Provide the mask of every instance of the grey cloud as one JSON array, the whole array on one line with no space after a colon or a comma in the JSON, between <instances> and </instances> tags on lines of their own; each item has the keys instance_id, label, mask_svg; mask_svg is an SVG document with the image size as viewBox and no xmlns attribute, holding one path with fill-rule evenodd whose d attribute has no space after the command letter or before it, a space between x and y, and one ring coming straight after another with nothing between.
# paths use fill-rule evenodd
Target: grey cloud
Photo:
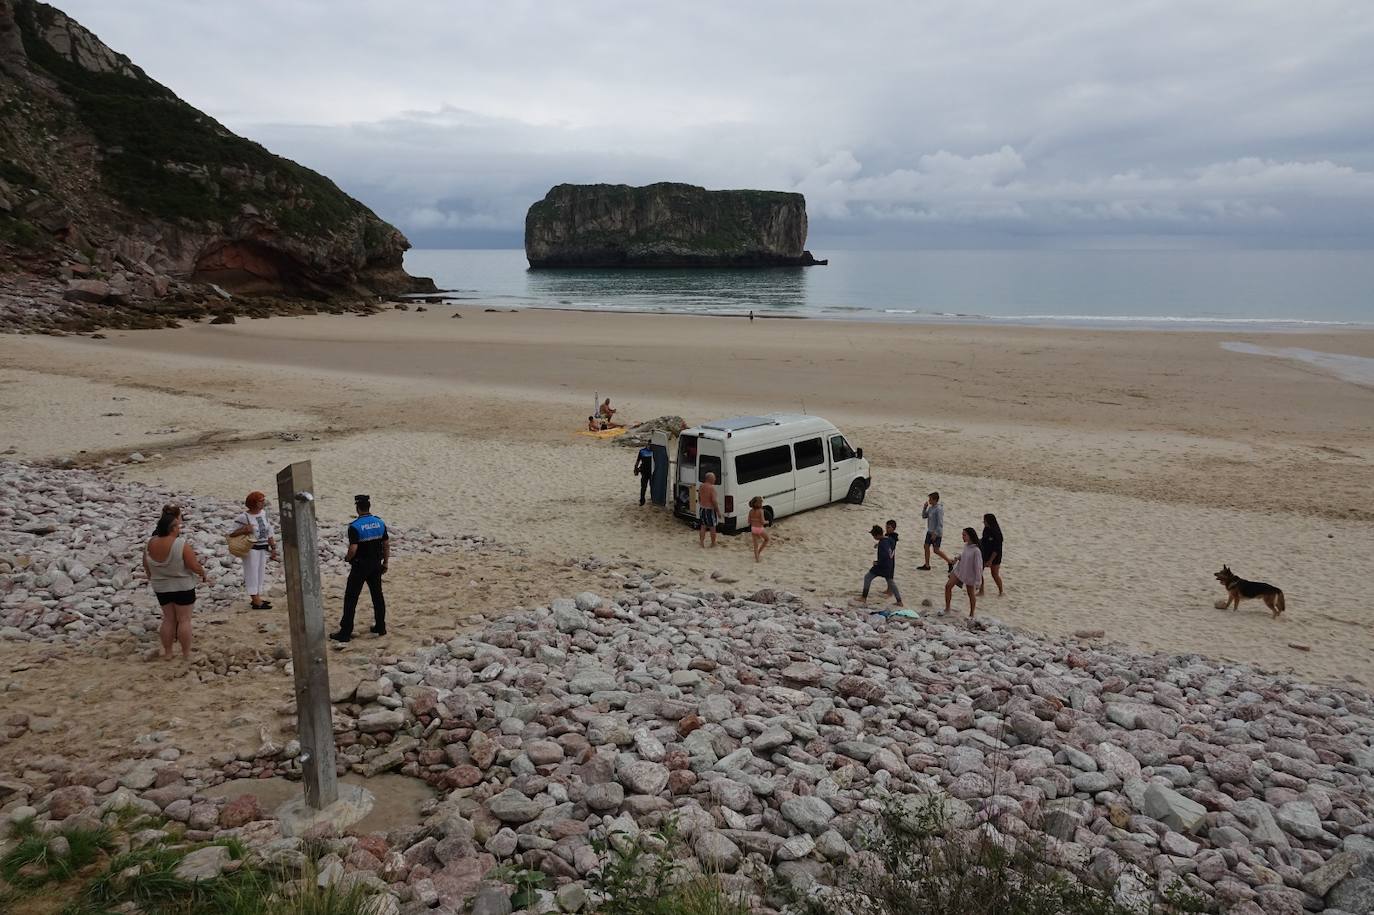
<instances>
[{"instance_id":1,"label":"grey cloud","mask_svg":"<svg viewBox=\"0 0 1374 915\"><path fill-rule=\"evenodd\" d=\"M848 8L791 3L703 0L690 6L593 0L576 4L413 1L403 7L350 0L240 0L229 23L223 6L179 0L71 0L64 7L179 93L239 131L330 175L425 245L517 240L527 205L557 182L683 180L715 187L759 186L802 190L808 197L814 236L897 243L912 239L975 245L1100 234L1214 238L1269 243L1315 236L1364 245L1374 244L1374 73L1366 50L1374 44L1374 7L1362 0L1169 2L872 2Z\"/></svg>"}]
</instances>

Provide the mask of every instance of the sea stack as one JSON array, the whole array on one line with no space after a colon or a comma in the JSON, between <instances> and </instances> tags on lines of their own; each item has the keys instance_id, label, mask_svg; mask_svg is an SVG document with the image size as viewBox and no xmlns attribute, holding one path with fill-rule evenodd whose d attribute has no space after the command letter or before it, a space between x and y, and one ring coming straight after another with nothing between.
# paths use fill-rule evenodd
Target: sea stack
<instances>
[{"instance_id":1,"label":"sea stack","mask_svg":"<svg viewBox=\"0 0 1374 915\"><path fill-rule=\"evenodd\" d=\"M805 197L799 193L757 190L707 190L698 186L667 182L638 187L623 185L559 185L530 207L526 218L525 251L531 268L779 267L823 265L806 250L807 224Z\"/></svg>"}]
</instances>

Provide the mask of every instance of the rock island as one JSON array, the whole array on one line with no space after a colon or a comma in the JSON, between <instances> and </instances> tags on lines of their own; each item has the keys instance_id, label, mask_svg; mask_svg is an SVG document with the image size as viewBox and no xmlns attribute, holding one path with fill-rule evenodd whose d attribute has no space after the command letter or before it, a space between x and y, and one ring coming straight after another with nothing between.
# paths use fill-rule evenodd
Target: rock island
<instances>
[{"instance_id":1,"label":"rock island","mask_svg":"<svg viewBox=\"0 0 1374 915\"><path fill-rule=\"evenodd\" d=\"M756 190L708 190L697 186L667 182L638 187L623 185L558 185L528 210L524 244L530 267L751 267L808 266L827 263L806 251L807 221L805 198L799 193Z\"/></svg>"}]
</instances>

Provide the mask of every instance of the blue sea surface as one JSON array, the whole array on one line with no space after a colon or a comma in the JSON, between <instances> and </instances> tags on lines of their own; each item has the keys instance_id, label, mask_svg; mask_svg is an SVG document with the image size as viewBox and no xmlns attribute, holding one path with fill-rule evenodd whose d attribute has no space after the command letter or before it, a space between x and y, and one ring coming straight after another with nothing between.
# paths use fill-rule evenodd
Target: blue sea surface
<instances>
[{"instance_id":1,"label":"blue sea surface","mask_svg":"<svg viewBox=\"0 0 1374 915\"><path fill-rule=\"evenodd\" d=\"M1169 251L1023 250L816 251L831 260L828 266L807 268L610 270L602 269L529 270L522 250L413 250L406 255L406 267L412 274L431 276L454 304L696 314L742 314L752 310L760 316L961 323L1058 324L1101 327L1318 330L1339 326L1374 326L1374 253L1361 251Z\"/></svg>"}]
</instances>

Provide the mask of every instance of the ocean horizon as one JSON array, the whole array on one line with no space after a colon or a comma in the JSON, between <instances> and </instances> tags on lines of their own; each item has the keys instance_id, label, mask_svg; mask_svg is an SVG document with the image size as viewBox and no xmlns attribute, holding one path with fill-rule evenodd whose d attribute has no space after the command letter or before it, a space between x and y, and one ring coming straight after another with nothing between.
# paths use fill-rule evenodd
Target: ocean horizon
<instances>
[{"instance_id":1,"label":"ocean horizon","mask_svg":"<svg viewBox=\"0 0 1374 915\"><path fill-rule=\"evenodd\" d=\"M432 277L453 305L715 315L755 313L758 317L953 323L996 323L1131 328L1310 330L1374 326L1374 255L1358 250L1246 250L1224 251L1128 250L817 250L817 256L830 258L828 267L744 269L529 269L522 249L416 249L407 253L405 267L413 274Z\"/></svg>"}]
</instances>

